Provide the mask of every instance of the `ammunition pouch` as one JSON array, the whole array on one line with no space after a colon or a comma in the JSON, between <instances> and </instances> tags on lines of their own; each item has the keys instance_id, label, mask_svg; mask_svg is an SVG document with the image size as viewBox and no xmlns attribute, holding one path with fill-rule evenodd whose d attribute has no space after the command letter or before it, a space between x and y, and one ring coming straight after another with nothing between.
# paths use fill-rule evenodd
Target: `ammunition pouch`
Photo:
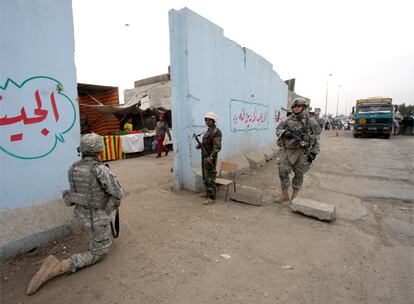
<instances>
[{"instance_id":1,"label":"ammunition pouch","mask_svg":"<svg viewBox=\"0 0 414 304\"><path fill-rule=\"evenodd\" d=\"M62 193L65 204L69 207L75 205L75 204L80 205L91 208L101 209L105 208L107 204L105 200L101 204L97 205L96 203L91 204L89 195L80 193L73 192L69 190L64 190Z\"/></svg>"},{"instance_id":2,"label":"ammunition pouch","mask_svg":"<svg viewBox=\"0 0 414 304\"><path fill-rule=\"evenodd\" d=\"M74 205L75 203L71 195L73 193L69 190L64 190L62 193L63 199L65 203L66 206L70 207Z\"/></svg>"}]
</instances>

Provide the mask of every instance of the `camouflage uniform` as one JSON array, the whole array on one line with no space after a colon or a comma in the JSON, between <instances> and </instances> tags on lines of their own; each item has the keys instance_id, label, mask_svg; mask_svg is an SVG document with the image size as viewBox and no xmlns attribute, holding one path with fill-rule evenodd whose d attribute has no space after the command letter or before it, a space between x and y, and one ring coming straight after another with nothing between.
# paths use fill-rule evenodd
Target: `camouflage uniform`
<instances>
[{"instance_id":1,"label":"camouflage uniform","mask_svg":"<svg viewBox=\"0 0 414 304\"><path fill-rule=\"evenodd\" d=\"M74 272L79 268L86 267L95 263L102 259L109 250L112 243L110 233L111 212L120 205L120 201L124 193L122 188L114 174L103 164L99 162L98 155L103 149L103 145L101 137L97 134L91 133L83 136L78 150L82 153L82 159L74 163L70 168L68 173L70 189L63 191L63 197L67 206L71 206L75 205L74 213L76 218L90 237L89 250L72 255L69 259L60 260L52 255L48 256L43 262L39 270L32 278L27 289L27 294L34 294L42 284L52 278L71 271Z\"/></svg>"},{"instance_id":2,"label":"camouflage uniform","mask_svg":"<svg viewBox=\"0 0 414 304\"><path fill-rule=\"evenodd\" d=\"M218 153L221 149L221 142L222 134L221 130L214 126L210 127L204 135L202 141L202 143L208 155L205 155L202 151L202 169L203 179L206 190L207 197L215 200L216 190L216 186L215 182L216 176L216 167L217 163ZM205 159L209 157L213 160L213 164L208 164Z\"/></svg>"},{"instance_id":3,"label":"camouflage uniform","mask_svg":"<svg viewBox=\"0 0 414 304\"><path fill-rule=\"evenodd\" d=\"M302 112L301 114L292 114L284 121L278 125L276 133L278 137L278 144L281 148L278 155L278 160L279 176L282 188L288 188L290 185L289 173L293 170L295 175L292 181L292 187L297 190L300 189L303 183L303 175L309 170L311 163L308 155L301 145L300 141L295 138L286 139L283 135L284 132L295 132L301 135L304 143L308 148L310 152L316 155L320 152L319 137L321 130L316 121L306 113Z\"/></svg>"},{"instance_id":4,"label":"camouflage uniform","mask_svg":"<svg viewBox=\"0 0 414 304\"><path fill-rule=\"evenodd\" d=\"M80 268L86 267L95 263L103 258L109 250L112 244L110 225L111 219L110 214L112 210L118 206L124 193L122 188L114 174L104 164L96 162L93 157L84 157L82 160L73 164L69 171L69 175L71 174L81 162L88 162L94 164L94 174L106 195L106 203L101 206L104 208L98 208L90 207L75 203L74 215L77 220L90 238L89 247L88 251L75 254L69 258L70 265L73 272ZM76 187L72 177L69 176L71 192L76 192Z\"/></svg>"}]
</instances>

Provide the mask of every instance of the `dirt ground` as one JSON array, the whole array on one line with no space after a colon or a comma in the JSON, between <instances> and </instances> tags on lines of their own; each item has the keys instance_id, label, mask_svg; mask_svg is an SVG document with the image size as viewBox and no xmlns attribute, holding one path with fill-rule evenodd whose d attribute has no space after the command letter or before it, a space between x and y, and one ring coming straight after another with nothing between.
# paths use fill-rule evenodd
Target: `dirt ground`
<instances>
[{"instance_id":1,"label":"dirt ground","mask_svg":"<svg viewBox=\"0 0 414 304\"><path fill-rule=\"evenodd\" d=\"M258 187L264 191L264 205L260 207L233 202L224 202L224 190L220 193L218 203L210 206L201 205L203 199L197 194L186 191L171 192L171 170L173 155L157 159L152 155L111 162L111 167L127 191L121 210L121 234L107 258L94 266L49 281L34 296L27 296L25 292L28 282L46 256L51 253L63 258L85 247L83 235L76 234L5 262L1 267L1 303L240 303L414 303L414 225L413 218L414 190L414 137L396 136L388 140L377 138L353 138L349 132L342 131L338 138L333 131L324 131L322 138L322 152L305 178L305 186L299 195L335 204L337 208L337 220L330 224L290 212L287 204L272 204L272 198L280 189L275 160L269 161L266 166L238 180L238 184Z\"/></svg>"}]
</instances>

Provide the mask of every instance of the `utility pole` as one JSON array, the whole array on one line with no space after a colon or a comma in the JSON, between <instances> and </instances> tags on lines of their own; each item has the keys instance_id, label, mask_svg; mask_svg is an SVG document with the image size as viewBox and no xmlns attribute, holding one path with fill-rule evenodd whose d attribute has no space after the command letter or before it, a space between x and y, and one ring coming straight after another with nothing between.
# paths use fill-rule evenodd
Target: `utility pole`
<instances>
[{"instance_id":1,"label":"utility pole","mask_svg":"<svg viewBox=\"0 0 414 304\"><path fill-rule=\"evenodd\" d=\"M336 117L338 117L339 102L340 89L342 85L338 85L337 96L337 106L336 113Z\"/></svg>"},{"instance_id":2,"label":"utility pole","mask_svg":"<svg viewBox=\"0 0 414 304\"><path fill-rule=\"evenodd\" d=\"M328 96L328 92L329 76L330 78L333 74L331 72L330 75L329 73L327 77L326 92L326 96L325 111L325 118L327 118L327 110Z\"/></svg>"},{"instance_id":3,"label":"utility pole","mask_svg":"<svg viewBox=\"0 0 414 304\"><path fill-rule=\"evenodd\" d=\"M345 116L347 116L348 106L349 102L350 94L347 95L346 103L345 112Z\"/></svg>"}]
</instances>

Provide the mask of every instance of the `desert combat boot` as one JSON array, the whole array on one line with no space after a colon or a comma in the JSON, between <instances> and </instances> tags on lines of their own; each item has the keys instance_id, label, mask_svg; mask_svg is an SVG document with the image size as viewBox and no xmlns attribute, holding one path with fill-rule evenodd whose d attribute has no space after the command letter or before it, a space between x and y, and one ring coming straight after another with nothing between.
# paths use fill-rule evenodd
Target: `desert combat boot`
<instances>
[{"instance_id":1,"label":"desert combat boot","mask_svg":"<svg viewBox=\"0 0 414 304\"><path fill-rule=\"evenodd\" d=\"M27 289L27 294L30 295L36 292L41 285L50 279L59 275L66 273L70 271L70 264L68 259L60 261L54 256L50 254L43 262L39 270L32 278Z\"/></svg>"},{"instance_id":2,"label":"desert combat boot","mask_svg":"<svg viewBox=\"0 0 414 304\"><path fill-rule=\"evenodd\" d=\"M211 197L208 197L207 200L206 200L201 204L206 205L211 205L215 203L215 199Z\"/></svg>"},{"instance_id":3,"label":"desert combat boot","mask_svg":"<svg viewBox=\"0 0 414 304\"><path fill-rule=\"evenodd\" d=\"M277 197L274 199L274 203L282 203L288 201L289 201L289 195L288 188L282 188L282 191L279 197Z\"/></svg>"}]
</instances>

